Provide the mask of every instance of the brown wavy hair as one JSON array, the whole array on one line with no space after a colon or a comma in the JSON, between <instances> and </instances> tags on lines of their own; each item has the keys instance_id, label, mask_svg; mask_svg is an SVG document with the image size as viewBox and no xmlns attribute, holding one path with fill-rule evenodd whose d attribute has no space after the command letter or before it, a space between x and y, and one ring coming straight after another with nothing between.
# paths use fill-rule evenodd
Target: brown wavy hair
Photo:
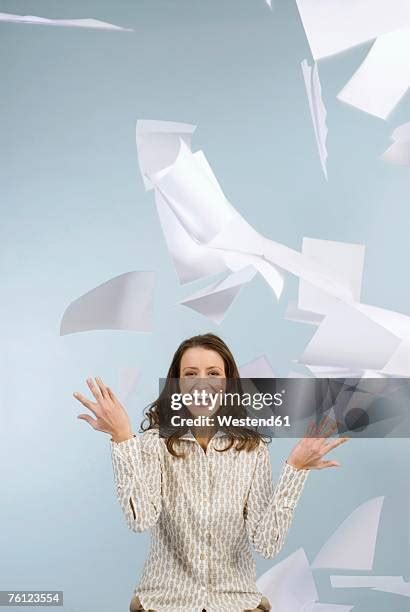
<instances>
[{"instance_id":1,"label":"brown wavy hair","mask_svg":"<svg viewBox=\"0 0 410 612\"><path fill-rule=\"evenodd\" d=\"M220 337L212 333L196 335L183 341L176 350L167 374L164 386L158 398L144 409L145 414L141 426L142 432L156 428L168 420L166 416L169 412L169 399L171 394L175 389L175 381L180 378L180 367L182 356L187 349L194 347L200 347L216 351L222 358L224 363L227 382L227 392L242 392L239 371L234 358L228 346ZM218 452L224 452L233 446L238 451L245 450L249 452L258 446L263 436L254 430L242 427L226 426L220 426L221 430L228 435L228 445ZM185 453L177 454L175 446L181 442L177 439L185 434L188 428L174 427L165 438L168 451L175 457L185 457ZM238 407L238 417L245 417L246 413L243 407ZM144 421L148 419L148 427L144 428ZM224 409L220 408L222 414Z\"/></svg>"}]
</instances>

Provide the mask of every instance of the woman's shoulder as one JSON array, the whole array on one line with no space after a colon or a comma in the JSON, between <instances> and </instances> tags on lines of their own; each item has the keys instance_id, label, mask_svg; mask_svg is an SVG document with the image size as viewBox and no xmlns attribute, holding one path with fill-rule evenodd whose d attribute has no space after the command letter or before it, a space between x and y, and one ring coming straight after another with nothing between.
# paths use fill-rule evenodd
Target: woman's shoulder
<instances>
[{"instance_id":1,"label":"woman's shoulder","mask_svg":"<svg viewBox=\"0 0 410 612\"><path fill-rule=\"evenodd\" d=\"M142 449L147 451L159 449L161 443L161 439L159 433L159 428L154 427L148 429L144 431L140 437Z\"/></svg>"},{"instance_id":2,"label":"woman's shoulder","mask_svg":"<svg viewBox=\"0 0 410 612\"><path fill-rule=\"evenodd\" d=\"M256 449L258 455L262 455L265 454L270 455L269 450L269 446L271 442L271 441L265 438L260 438L259 443Z\"/></svg>"},{"instance_id":3,"label":"woman's shoulder","mask_svg":"<svg viewBox=\"0 0 410 612\"><path fill-rule=\"evenodd\" d=\"M157 427L150 427L150 428L143 431L142 436L151 437L149 436L159 437L159 428Z\"/></svg>"}]
</instances>

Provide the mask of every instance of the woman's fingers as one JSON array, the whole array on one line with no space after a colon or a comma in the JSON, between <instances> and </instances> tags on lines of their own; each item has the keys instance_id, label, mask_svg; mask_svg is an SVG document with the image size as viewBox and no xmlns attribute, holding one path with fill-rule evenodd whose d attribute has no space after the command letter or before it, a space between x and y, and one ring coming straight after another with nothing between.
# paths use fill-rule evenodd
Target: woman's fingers
<instances>
[{"instance_id":1,"label":"woman's fingers","mask_svg":"<svg viewBox=\"0 0 410 612\"><path fill-rule=\"evenodd\" d=\"M111 389L110 387L106 387L110 398L114 403L119 403L117 398L114 393Z\"/></svg>"},{"instance_id":2,"label":"woman's fingers","mask_svg":"<svg viewBox=\"0 0 410 612\"><path fill-rule=\"evenodd\" d=\"M326 450L324 450L325 454L334 448L344 443L350 439L349 437L343 437L330 442L328 442L322 447Z\"/></svg>"},{"instance_id":3,"label":"woman's fingers","mask_svg":"<svg viewBox=\"0 0 410 612\"><path fill-rule=\"evenodd\" d=\"M325 416L321 422L319 426L319 431L320 437L326 437L332 433L337 429L337 423L327 416Z\"/></svg>"},{"instance_id":4,"label":"woman's fingers","mask_svg":"<svg viewBox=\"0 0 410 612\"><path fill-rule=\"evenodd\" d=\"M315 433L315 428L316 430L315 422L314 424L313 422L309 424L305 432L304 438L305 437L313 437Z\"/></svg>"},{"instance_id":5,"label":"woman's fingers","mask_svg":"<svg viewBox=\"0 0 410 612\"><path fill-rule=\"evenodd\" d=\"M92 418L90 415L85 414L81 414L76 417L78 418L86 421L94 428L92 429L96 429L97 420Z\"/></svg>"},{"instance_id":6,"label":"woman's fingers","mask_svg":"<svg viewBox=\"0 0 410 612\"><path fill-rule=\"evenodd\" d=\"M317 468L315 469L321 469L329 467L340 467L340 463L338 461L332 460L334 461L328 460L330 461L325 461L321 462L315 466L313 466Z\"/></svg>"},{"instance_id":7,"label":"woman's fingers","mask_svg":"<svg viewBox=\"0 0 410 612\"><path fill-rule=\"evenodd\" d=\"M337 423L331 420L329 416L324 416L318 424L314 423L315 422L310 423L305 433L305 437L317 437L315 438L323 437L327 437L337 429Z\"/></svg>"},{"instance_id":8,"label":"woman's fingers","mask_svg":"<svg viewBox=\"0 0 410 612\"><path fill-rule=\"evenodd\" d=\"M106 385L105 385L100 377L95 377L97 384L103 398L106 399L110 399L109 396Z\"/></svg>"},{"instance_id":9,"label":"woman's fingers","mask_svg":"<svg viewBox=\"0 0 410 612\"><path fill-rule=\"evenodd\" d=\"M97 415L97 413L95 409L96 405L94 404L84 396L78 392L74 392L73 394L76 399L81 402L84 406L88 408L96 415Z\"/></svg>"},{"instance_id":10,"label":"woman's fingers","mask_svg":"<svg viewBox=\"0 0 410 612\"><path fill-rule=\"evenodd\" d=\"M86 381L93 395L97 401L102 401L100 400L104 398L103 397L98 387L91 378L87 378Z\"/></svg>"},{"instance_id":11,"label":"woman's fingers","mask_svg":"<svg viewBox=\"0 0 410 612\"><path fill-rule=\"evenodd\" d=\"M87 379L87 383L97 402L96 403L89 400L84 396L77 392L73 393L74 397L95 414L96 420L89 415L85 414L78 415L78 418L85 420L96 430L112 434L113 431L124 431L131 426L126 412L123 408L110 388L106 386L100 377L95 377L95 382L90 378Z\"/></svg>"}]
</instances>

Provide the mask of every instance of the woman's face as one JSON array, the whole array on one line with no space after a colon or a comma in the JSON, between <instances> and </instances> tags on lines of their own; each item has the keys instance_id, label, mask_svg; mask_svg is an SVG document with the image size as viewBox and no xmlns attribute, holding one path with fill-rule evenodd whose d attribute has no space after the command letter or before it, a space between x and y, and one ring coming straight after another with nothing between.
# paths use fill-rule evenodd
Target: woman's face
<instances>
[{"instance_id":1,"label":"woman's face","mask_svg":"<svg viewBox=\"0 0 410 612\"><path fill-rule=\"evenodd\" d=\"M225 364L220 354L216 351L202 347L191 347L183 353L180 364L180 377L179 384L181 393L187 393L192 394L194 390L198 391L197 397L200 401L197 403L193 401L191 405L187 405L187 408L193 416L212 416L217 412L220 406L220 391L224 392L226 384Z\"/></svg>"}]
</instances>

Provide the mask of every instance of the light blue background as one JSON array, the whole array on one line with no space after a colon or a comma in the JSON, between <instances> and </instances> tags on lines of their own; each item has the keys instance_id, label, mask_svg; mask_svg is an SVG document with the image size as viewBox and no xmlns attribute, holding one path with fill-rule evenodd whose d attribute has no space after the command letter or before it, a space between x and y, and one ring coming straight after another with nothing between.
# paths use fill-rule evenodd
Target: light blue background
<instances>
[{"instance_id":1,"label":"light blue background","mask_svg":"<svg viewBox=\"0 0 410 612\"><path fill-rule=\"evenodd\" d=\"M108 438L75 417L85 410L71 397L74 389L86 394L85 377L99 375L115 389L122 367L140 367L142 381L127 407L137 431L143 407L154 398L160 376L164 376L176 346L187 336L208 331L219 333L230 345L240 365L266 353L278 375L286 375L313 333L313 328L283 320L288 299L294 299L297 283L291 276L280 304L260 278L244 288L220 327L177 303L207 281L180 287L164 241L151 194L145 193L137 165L134 128L137 119L163 119L197 124L193 147L204 151L228 198L258 231L299 250L304 236L366 244L362 301L409 314L409 169L388 165L377 158L388 147L392 130L410 118L408 95L385 122L338 102L335 96L365 56L370 44L322 61L319 68L328 116L329 183L323 179L300 67L310 51L293 0L276 0L272 13L262 0L234 0L0 1L0 11L54 18L96 18L135 29L123 32L0 23L0 117L1 227L0 479L2 486L0 513L0 589L63 589L69 612L126 612L147 551L148 534L136 535L126 528L114 491ZM310 560L338 525L362 502L385 494L373 574L410 576L410 504L408 470L410 454L408 440L354 440L333 452L343 467L311 473L284 548L276 562L303 546ZM103 330L59 337L61 315L72 300L111 277L132 270L156 270L155 330L151 335ZM314 572L322 602L352 603L359 612L405 612L410 599L363 589L331 589L328 570ZM295 441L283 440L273 443L272 460L275 476ZM259 574L274 562L257 557Z\"/></svg>"}]
</instances>

